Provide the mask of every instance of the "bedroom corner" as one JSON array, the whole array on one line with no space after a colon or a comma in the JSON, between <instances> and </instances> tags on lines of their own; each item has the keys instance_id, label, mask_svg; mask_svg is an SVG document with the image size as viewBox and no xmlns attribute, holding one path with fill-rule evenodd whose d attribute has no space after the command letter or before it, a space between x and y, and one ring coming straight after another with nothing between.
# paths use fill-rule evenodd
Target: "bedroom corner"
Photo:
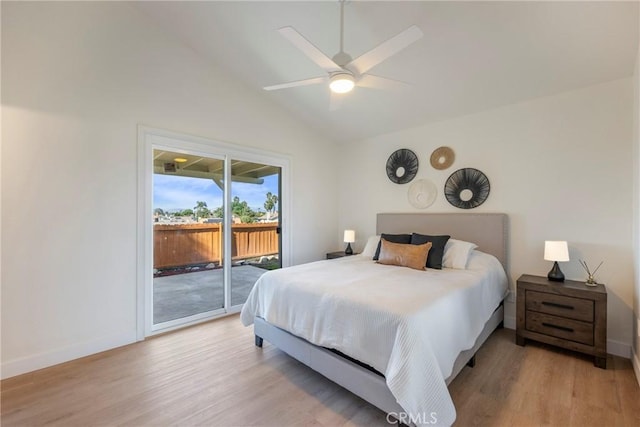
<instances>
[{"instance_id":1,"label":"bedroom corner","mask_svg":"<svg viewBox=\"0 0 640 427\"><path fill-rule=\"evenodd\" d=\"M609 292L608 348L610 352L627 358L631 355L634 282L632 243L629 237L632 233L633 215L629 207L633 186L632 137L633 80L629 77L448 120L423 125L349 144L342 157L341 170L346 171L340 193L340 228L355 228L359 248L375 230L375 214L379 212L462 212L448 203L442 192L447 177L458 168L473 167L482 170L491 182L491 194L483 204L471 211L488 213L503 212L509 215L511 231L509 269L511 293L505 304L505 326L515 327L514 285L517 278L524 273L546 275L549 268L543 257L544 240L568 240L572 261L562 267L568 279L582 280L584 273L578 262L579 258L606 260L599 273ZM415 152L421 163L416 179L429 178L435 183L438 193L434 203L426 209L415 209L407 199L408 184L398 185L389 180L384 171L385 162L391 153L400 148L407 148ZM434 170L429 164L429 154L442 144L451 147L456 153L455 163L448 170ZM375 198L366 196L370 187L377 189ZM580 221L574 220L580 211Z\"/></svg>"}]
</instances>

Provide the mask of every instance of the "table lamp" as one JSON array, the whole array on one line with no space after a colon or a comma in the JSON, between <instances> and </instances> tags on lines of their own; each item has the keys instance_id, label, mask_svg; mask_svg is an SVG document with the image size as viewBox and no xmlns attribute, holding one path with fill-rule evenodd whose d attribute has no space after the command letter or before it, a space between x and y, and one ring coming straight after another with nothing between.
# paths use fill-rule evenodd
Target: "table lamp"
<instances>
[{"instance_id":1,"label":"table lamp","mask_svg":"<svg viewBox=\"0 0 640 427\"><path fill-rule=\"evenodd\" d=\"M344 233L344 242L348 244L345 250L345 254L348 255L352 255L353 251L350 244L351 243L355 242L355 230L345 230Z\"/></svg>"},{"instance_id":2,"label":"table lamp","mask_svg":"<svg viewBox=\"0 0 640 427\"><path fill-rule=\"evenodd\" d=\"M548 261L553 261L554 263L552 268L547 275L549 281L564 282L565 277L559 267L558 262L565 262L569 261L568 246L566 241L545 241L544 259Z\"/></svg>"}]
</instances>

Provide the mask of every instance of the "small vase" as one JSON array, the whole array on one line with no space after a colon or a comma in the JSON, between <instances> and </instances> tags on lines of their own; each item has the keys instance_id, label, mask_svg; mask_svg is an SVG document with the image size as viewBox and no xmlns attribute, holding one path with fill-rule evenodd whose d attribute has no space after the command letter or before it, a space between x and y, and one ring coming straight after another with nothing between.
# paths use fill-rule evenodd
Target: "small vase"
<instances>
[{"instance_id":1,"label":"small vase","mask_svg":"<svg viewBox=\"0 0 640 427\"><path fill-rule=\"evenodd\" d=\"M589 274L591 275L588 275L588 278L585 283L588 286L597 286L597 283L593 275Z\"/></svg>"}]
</instances>

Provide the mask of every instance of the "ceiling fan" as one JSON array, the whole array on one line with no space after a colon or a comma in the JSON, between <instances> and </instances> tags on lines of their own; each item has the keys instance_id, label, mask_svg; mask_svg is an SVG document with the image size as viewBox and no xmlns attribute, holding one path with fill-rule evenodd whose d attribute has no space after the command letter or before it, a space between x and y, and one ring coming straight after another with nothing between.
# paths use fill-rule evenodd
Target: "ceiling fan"
<instances>
[{"instance_id":1,"label":"ceiling fan","mask_svg":"<svg viewBox=\"0 0 640 427\"><path fill-rule=\"evenodd\" d=\"M279 28L278 32L286 38L310 59L325 71L328 75L263 87L269 91L323 83L328 82L331 93L331 109L336 109L339 98L334 94L342 94L351 91L355 86L368 88L383 89L407 85L406 83L367 73L370 69L402 50L422 37L423 33L416 25L412 26L355 59L345 52L343 48L344 24L344 0L340 0L340 51L331 58L327 56L291 26Z\"/></svg>"}]
</instances>

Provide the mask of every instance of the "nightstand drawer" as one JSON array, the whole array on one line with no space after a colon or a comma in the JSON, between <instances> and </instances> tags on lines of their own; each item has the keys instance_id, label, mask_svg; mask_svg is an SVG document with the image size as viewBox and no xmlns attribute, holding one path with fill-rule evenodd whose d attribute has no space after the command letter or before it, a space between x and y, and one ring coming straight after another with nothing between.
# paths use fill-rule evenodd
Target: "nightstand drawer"
<instances>
[{"instance_id":1,"label":"nightstand drawer","mask_svg":"<svg viewBox=\"0 0 640 427\"><path fill-rule=\"evenodd\" d=\"M560 316L571 319L580 320L586 322L594 322L594 301L585 299L569 297L567 296L526 290L526 309L528 310Z\"/></svg>"},{"instance_id":2,"label":"nightstand drawer","mask_svg":"<svg viewBox=\"0 0 640 427\"><path fill-rule=\"evenodd\" d=\"M594 343L594 328L592 323L573 320L531 311L527 311L526 316L526 329L535 332L581 343L592 346Z\"/></svg>"}]
</instances>

